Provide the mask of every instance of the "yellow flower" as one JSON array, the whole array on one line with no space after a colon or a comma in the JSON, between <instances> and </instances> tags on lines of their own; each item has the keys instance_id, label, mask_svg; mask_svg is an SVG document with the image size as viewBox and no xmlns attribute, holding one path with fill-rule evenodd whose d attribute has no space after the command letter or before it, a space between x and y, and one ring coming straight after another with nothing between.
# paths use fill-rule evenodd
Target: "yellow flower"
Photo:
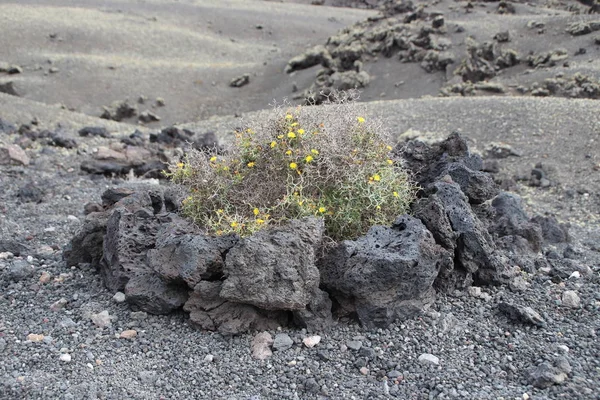
<instances>
[{"instance_id":1,"label":"yellow flower","mask_svg":"<svg viewBox=\"0 0 600 400\"><path fill-rule=\"evenodd\" d=\"M313 159L314 158L310 155L309 155L305 157L305 161L308 163L312 161Z\"/></svg>"},{"instance_id":2,"label":"yellow flower","mask_svg":"<svg viewBox=\"0 0 600 400\"><path fill-rule=\"evenodd\" d=\"M256 219L256 223L259 224L259 225L264 223L265 221L262 219Z\"/></svg>"},{"instance_id":3,"label":"yellow flower","mask_svg":"<svg viewBox=\"0 0 600 400\"><path fill-rule=\"evenodd\" d=\"M377 205L376 208L377 210L381 210L381 206Z\"/></svg>"},{"instance_id":4,"label":"yellow flower","mask_svg":"<svg viewBox=\"0 0 600 400\"><path fill-rule=\"evenodd\" d=\"M237 227L238 225L239 224L235 221L231 222L230 226L233 228Z\"/></svg>"},{"instance_id":5,"label":"yellow flower","mask_svg":"<svg viewBox=\"0 0 600 400\"><path fill-rule=\"evenodd\" d=\"M289 164L290 169L295 170L297 169L297 164L293 162Z\"/></svg>"},{"instance_id":6,"label":"yellow flower","mask_svg":"<svg viewBox=\"0 0 600 400\"><path fill-rule=\"evenodd\" d=\"M372 178L373 180L378 182L378 181L382 180L381 179L380 175L376 174L372 176Z\"/></svg>"},{"instance_id":7,"label":"yellow flower","mask_svg":"<svg viewBox=\"0 0 600 400\"><path fill-rule=\"evenodd\" d=\"M394 191L393 194L394 197L399 197L399 196L398 192Z\"/></svg>"},{"instance_id":8,"label":"yellow flower","mask_svg":"<svg viewBox=\"0 0 600 400\"><path fill-rule=\"evenodd\" d=\"M297 130L298 134L302 135L306 132L302 129L299 129Z\"/></svg>"},{"instance_id":9,"label":"yellow flower","mask_svg":"<svg viewBox=\"0 0 600 400\"><path fill-rule=\"evenodd\" d=\"M298 200L297 202L299 206L302 206L304 202L304 200Z\"/></svg>"},{"instance_id":10,"label":"yellow flower","mask_svg":"<svg viewBox=\"0 0 600 400\"><path fill-rule=\"evenodd\" d=\"M296 138L296 136L294 132L289 132L287 135L287 137L291 139Z\"/></svg>"},{"instance_id":11,"label":"yellow flower","mask_svg":"<svg viewBox=\"0 0 600 400\"><path fill-rule=\"evenodd\" d=\"M388 158L387 162L389 165L393 165L393 160L389 159Z\"/></svg>"},{"instance_id":12,"label":"yellow flower","mask_svg":"<svg viewBox=\"0 0 600 400\"><path fill-rule=\"evenodd\" d=\"M250 168L251 168L255 166L255 162L250 162L246 165Z\"/></svg>"},{"instance_id":13,"label":"yellow flower","mask_svg":"<svg viewBox=\"0 0 600 400\"><path fill-rule=\"evenodd\" d=\"M184 167L184 163L180 162L178 164L177 162L177 167L180 168L180 169Z\"/></svg>"},{"instance_id":14,"label":"yellow flower","mask_svg":"<svg viewBox=\"0 0 600 400\"><path fill-rule=\"evenodd\" d=\"M294 119L292 118L294 117L290 114L286 114L285 118L288 120Z\"/></svg>"},{"instance_id":15,"label":"yellow flower","mask_svg":"<svg viewBox=\"0 0 600 400\"><path fill-rule=\"evenodd\" d=\"M273 148L278 144L274 141L273 140L270 144L270 147Z\"/></svg>"},{"instance_id":16,"label":"yellow flower","mask_svg":"<svg viewBox=\"0 0 600 400\"><path fill-rule=\"evenodd\" d=\"M321 213L324 213L328 210L324 207L319 207L318 211Z\"/></svg>"},{"instance_id":17,"label":"yellow flower","mask_svg":"<svg viewBox=\"0 0 600 400\"><path fill-rule=\"evenodd\" d=\"M292 150L287 150L285 154L289 156L290 155L292 154Z\"/></svg>"},{"instance_id":18,"label":"yellow flower","mask_svg":"<svg viewBox=\"0 0 600 400\"><path fill-rule=\"evenodd\" d=\"M253 213L256 217L259 213L260 212L258 208L254 208L253 211Z\"/></svg>"},{"instance_id":19,"label":"yellow flower","mask_svg":"<svg viewBox=\"0 0 600 400\"><path fill-rule=\"evenodd\" d=\"M217 214L223 214L224 212L224 210L223 209L219 209L215 212L217 212Z\"/></svg>"},{"instance_id":20,"label":"yellow flower","mask_svg":"<svg viewBox=\"0 0 600 400\"><path fill-rule=\"evenodd\" d=\"M252 134L255 132L250 128L248 128L247 131L247 133Z\"/></svg>"},{"instance_id":21,"label":"yellow flower","mask_svg":"<svg viewBox=\"0 0 600 400\"><path fill-rule=\"evenodd\" d=\"M210 162L214 162L217 161L217 157L215 156L214 156L210 158Z\"/></svg>"},{"instance_id":22,"label":"yellow flower","mask_svg":"<svg viewBox=\"0 0 600 400\"><path fill-rule=\"evenodd\" d=\"M315 155L318 155L319 153L319 151L315 149L311 149L311 153Z\"/></svg>"},{"instance_id":23,"label":"yellow flower","mask_svg":"<svg viewBox=\"0 0 600 400\"><path fill-rule=\"evenodd\" d=\"M281 134L277 136L278 139L282 139L284 136L285 135Z\"/></svg>"},{"instance_id":24,"label":"yellow flower","mask_svg":"<svg viewBox=\"0 0 600 400\"><path fill-rule=\"evenodd\" d=\"M365 118L361 117L357 117L357 119L358 123L362 123L361 124L365 122Z\"/></svg>"},{"instance_id":25,"label":"yellow flower","mask_svg":"<svg viewBox=\"0 0 600 400\"><path fill-rule=\"evenodd\" d=\"M392 149L392 147L388 145L387 144L386 149L389 151L393 150Z\"/></svg>"},{"instance_id":26,"label":"yellow flower","mask_svg":"<svg viewBox=\"0 0 600 400\"><path fill-rule=\"evenodd\" d=\"M293 127L300 125L298 123L298 122L295 122L290 125Z\"/></svg>"}]
</instances>

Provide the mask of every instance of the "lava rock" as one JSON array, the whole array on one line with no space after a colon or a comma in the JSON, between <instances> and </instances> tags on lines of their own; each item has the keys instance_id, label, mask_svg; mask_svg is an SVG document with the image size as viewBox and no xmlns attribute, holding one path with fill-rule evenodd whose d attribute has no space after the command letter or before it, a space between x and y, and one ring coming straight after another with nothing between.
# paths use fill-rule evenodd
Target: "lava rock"
<instances>
[{"instance_id":1,"label":"lava rock","mask_svg":"<svg viewBox=\"0 0 600 400\"><path fill-rule=\"evenodd\" d=\"M184 306L184 310L190 313L190 322L195 326L201 329L216 331L229 335L242 333L251 330L268 330L275 329L279 326L285 326L288 321L286 312L278 311L264 311L250 305L230 302L219 296L222 286L222 281L201 281L194 289Z\"/></svg>"},{"instance_id":2,"label":"lava rock","mask_svg":"<svg viewBox=\"0 0 600 400\"><path fill-rule=\"evenodd\" d=\"M368 328L385 327L397 319L409 318L417 314L434 301L435 292L432 286L440 268L444 252L435 242L432 235L418 219L408 216L402 216L397 219L391 227L376 226L371 228L367 234L354 241L344 241L319 264L323 284L339 302L351 302L351 306L355 308L361 323Z\"/></svg>"},{"instance_id":3,"label":"lava rock","mask_svg":"<svg viewBox=\"0 0 600 400\"><path fill-rule=\"evenodd\" d=\"M123 101L118 101L113 103L107 107L103 107L103 111L99 118L117 121L122 121L123 119L127 119L133 117L137 115L137 106L129 104L128 100Z\"/></svg>"},{"instance_id":4,"label":"lava rock","mask_svg":"<svg viewBox=\"0 0 600 400\"><path fill-rule=\"evenodd\" d=\"M128 302L137 306L143 311L154 314L167 314L182 307L189 298L188 288L182 285L176 285L168 284L157 275L150 273L145 274L138 272L129 278L124 288L124 292Z\"/></svg>"},{"instance_id":5,"label":"lava rock","mask_svg":"<svg viewBox=\"0 0 600 400\"><path fill-rule=\"evenodd\" d=\"M44 197L44 191L32 182L30 182L20 187L17 193L17 197L23 202L41 203Z\"/></svg>"},{"instance_id":6,"label":"lava rock","mask_svg":"<svg viewBox=\"0 0 600 400\"><path fill-rule=\"evenodd\" d=\"M531 221L539 225L542 231L543 237L546 243L554 244L568 242L569 240L568 230L567 226L563 224L559 224L555 217L551 216L536 216L531 219Z\"/></svg>"},{"instance_id":7,"label":"lava rock","mask_svg":"<svg viewBox=\"0 0 600 400\"><path fill-rule=\"evenodd\" d=\"M250 83L250 74L246 73L238 77L234 78L230 81L229 86L237 88L239 88L246 85Z\"/></svg>"},{"instance_id":8,"label":"lava rock","mask_svg":"<svg viewBox=\"0 0 600 400\"><path fill-rule=\"evenodd\" d=\"M540 327L544 327L545 323L544 319L534 310L530 307L525 307L503 302L498 305L499 310L508 317L513 320L519 321L525 323L531 324Z\"/></svg>"},{"instance_id":9,"label":"lava rock","mask_svg":"<svg viewBox=\"0 0 600 400\"><path fill-rule=\"evenodd\" d=\"M261 308L271 310L301 310L305 309L319 285L319 271L315 265L316 249L321 243L324 227L323 219L308 218L301 220L292 220L286 225L258 232L251 236L240 240L227 254L225 264L226 278L220 295L227 300L254 305Z\"/></svg>"},{"instance_id":10,"label":"lava rock","mask_svg":"<svg viewBox=\"0 0 600 400\"><path fill-rule=\"evenodd\" d=\"M98 136L99 137L107 138L111 137L107 129L103 127L84 127L78 131L79 136L86 137L90 137L88 136L94 137Z\"/></svg>"},{"instance_id":11,"label":"lava rock","mask_svg":"<svg viewBox=\"0 0 600 400\"><path fill-rule=\"evenodd\" d=\"M191 290L202 280L210 280L222 278L225 254L238 242L237 236L223 236L212 238L204 235L182 234L176 230L170 225L166 225L157 235L155 248L148 251L147 255L148 265L164 280L171 283L186 284Z\"/></svg>"}]
</instances>

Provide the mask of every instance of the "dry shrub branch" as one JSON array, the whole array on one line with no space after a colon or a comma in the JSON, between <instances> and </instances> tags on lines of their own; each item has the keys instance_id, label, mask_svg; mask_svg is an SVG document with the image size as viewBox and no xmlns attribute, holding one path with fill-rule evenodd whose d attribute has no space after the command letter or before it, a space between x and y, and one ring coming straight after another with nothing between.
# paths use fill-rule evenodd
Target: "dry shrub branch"
<instances>
[{"instance_id":1,"label":"dry shrub branch","mask_svg":"<svg viewBox=\"0 0 600 400\"><path fill-rule=\"evenodd\" d=\"M395 217L407 211L414 197L414 188L400 162L391 159L390 136L379 121L365 119L359 111L359 105L350 99L338 97L336 101L317 107L276 106L267 118L246 122L244 128L235 132L235 142L222 154L212 151L193 151L184 162L171 166L169 174L174 181L190 189L190 195L183 201L182 212L213 235L233 233L245 236L270 225L308 216L324 217L327 236L335 240L352 239L364 234L371 225L391 223Z\"/></svg>"}]
</instances>

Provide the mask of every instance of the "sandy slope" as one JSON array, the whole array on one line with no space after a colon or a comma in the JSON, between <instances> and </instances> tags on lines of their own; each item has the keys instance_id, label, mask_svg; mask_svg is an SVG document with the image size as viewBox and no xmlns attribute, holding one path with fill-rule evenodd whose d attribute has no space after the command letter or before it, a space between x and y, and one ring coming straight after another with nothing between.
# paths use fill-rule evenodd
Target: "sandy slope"
<instances>
[{"instance_id":1,"label":"sandy slope","mask_svg":"<svg viewBox=\"0 0 600 400\"><path fill-rule=\"evenodd\" d=\"M26 98L50 104L60 103L90 115L99 115L103 105L128 98L135 102L141 94L150 100L140 111L151 107L158 96L164 98L167 106L156 111L166 124L263 107L274 99L291 94L292 80L282 72L287 60L307 47L320 42L346 25L375 13L368 11L323 7L316 14L311 6L245 0L143 1L110 0L101 2L80 0L18 1L0 1L0 34L1 61L23 66L24 73L13 76L0 76L0 82L13 80L19 94ZM229 88L229 81L244 73L250 73L252 84L240 89ZM48 73L51 66L60 69L55 73Z\"/></svg>"}]
</instances>

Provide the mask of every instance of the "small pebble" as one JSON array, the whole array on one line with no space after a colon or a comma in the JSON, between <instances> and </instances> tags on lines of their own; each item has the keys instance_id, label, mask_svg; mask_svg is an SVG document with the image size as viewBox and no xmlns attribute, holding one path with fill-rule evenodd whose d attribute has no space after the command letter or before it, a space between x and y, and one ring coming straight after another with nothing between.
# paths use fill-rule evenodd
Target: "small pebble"
<instances>
[{"instance_id":1,"label":"small pebble","mask_svg":"<svg viewBox=\"0 0 600 400\"><path fill-rule=\"evenodd\" d=\"M72 358L70 354L66 353L60 355L60 360L67 363L71 362Z\"/></svg>"}]
</instances>

